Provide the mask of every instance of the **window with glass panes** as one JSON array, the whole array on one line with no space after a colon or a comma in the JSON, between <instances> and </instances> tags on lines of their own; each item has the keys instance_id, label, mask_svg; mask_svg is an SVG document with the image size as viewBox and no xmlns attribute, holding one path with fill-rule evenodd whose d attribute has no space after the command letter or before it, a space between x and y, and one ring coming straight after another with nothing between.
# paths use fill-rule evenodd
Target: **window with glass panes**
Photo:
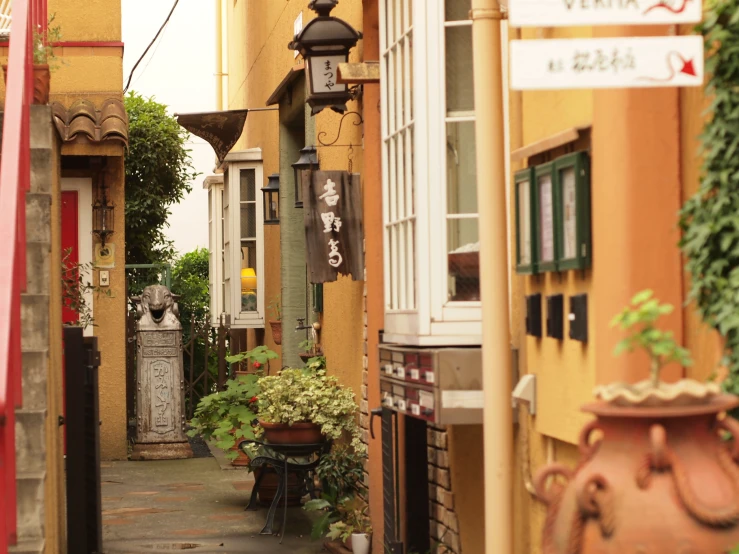
<instances>
[{"instance_id":1,"label":"window with glass panes","mask_svg":"<svg viewBox=\"0 0 739 554\"><path fill-rule=\"evenodd\" d=\"M224 187L224 231L224 279L226 302L233 327L262 327L264 323L264 263L263 196L260 189L264 185L260 149L254 149L230 154L225 160L228 164Z\"/></svg>"},{"instance_id":2,"label":"window with glass panes","mask_svg":"<svg viewBox=\"0 0 739 554\"><path fill-rule=\"evenodd\" d=\"M391 340L416 344L478 344L481 339L480 312L479 251L472 41L472 22L469 18L470 0L380 0L380 13L382 102L385 286L386 311L385 333Z\"/></svg>"}]
</instances>

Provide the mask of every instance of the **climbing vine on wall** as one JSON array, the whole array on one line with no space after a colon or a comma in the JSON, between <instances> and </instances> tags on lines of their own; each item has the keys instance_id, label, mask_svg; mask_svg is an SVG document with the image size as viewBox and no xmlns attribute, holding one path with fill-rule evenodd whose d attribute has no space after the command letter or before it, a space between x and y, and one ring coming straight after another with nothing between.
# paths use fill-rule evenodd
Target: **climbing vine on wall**
<instances>
[{"instance_id":1,"label":"climbing vine on wall","mask_svg":"<svg viewBox=\"0 0 739 554\"><path fill-rule=\"evenodd\" d=\"M701 183L698 192L686 202L681 212L680 225L683 232L681 247L687 259L686 267L692 278L690 295L704 321L715 328L725 339L724 365L729 369L730 375L723 385L727 391L739 395L739 0L720 0L708 6L700 29L705 39L706 59L706 70L710 78L706 87L706 96L712 100L701 139L703 162Z\"/></svg>"}]
</instances>

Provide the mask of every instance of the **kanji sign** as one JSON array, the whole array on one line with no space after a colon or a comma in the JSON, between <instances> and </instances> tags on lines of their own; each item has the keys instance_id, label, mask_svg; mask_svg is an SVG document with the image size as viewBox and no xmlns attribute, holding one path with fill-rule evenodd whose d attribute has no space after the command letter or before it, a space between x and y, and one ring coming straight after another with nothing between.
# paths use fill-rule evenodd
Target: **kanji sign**
<instances>
[{"instance_id":1,"label":"kanji sign","mask_svg":"<svg viewBox=\"0 0 739 554\"><path fill-rule=\"evenodd\" d=\"M662 24L696 23L702 20L702 0L509 0L509 21L513 27L542 26L547 27L568 26L617 25Z\"/></svg>"},{"instance_id":2,"label":"kanji sign","mask_svg":"<svg viewBox=\"0 0 739 554\"><path fill-rule=\"evenodd\" d=\"M359 175L341 171L314 171L303 193L303 203L309 275L310 283L335 282L339 274L351 275L353 280L364 280L364 265L361 190Z\"/></svg>"},{"instance_id":3,"label":"kanji sign","mask_svg":"<svg viewBox=\"0 0 739 554\"><path fill-rule=\"evenodd\" d=\"M625 88L703 86L704 64L703 38L699 36L678 36L674 37L643 37L580 39L522 40L512 41L510 47L510 83L513 90Z\"/></svg>"}]
</instances>

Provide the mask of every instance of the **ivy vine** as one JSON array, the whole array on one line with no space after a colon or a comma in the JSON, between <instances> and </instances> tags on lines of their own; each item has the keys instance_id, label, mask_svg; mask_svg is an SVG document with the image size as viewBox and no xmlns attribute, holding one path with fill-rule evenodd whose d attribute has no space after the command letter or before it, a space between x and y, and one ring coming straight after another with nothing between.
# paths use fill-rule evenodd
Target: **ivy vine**
<instances>
[{"instance_id":1,"label":"ivy vine","mask_svg":"<svg viewBox=\"0 0 739 554\"><path fill-rule=\"evenodd\" d=\"M706 87L706 96L712 99L701 140L703 161L701 182L698 192L684 204L680 214L680 226L683 234L680 245L687 259L686 268L692 277L690 295L704 321L716 329L725 339L725 348L722 363L729 369L729 376L723 385L726 391L739 395L739 0L720 0L707 5L703 24L698 28L704 37L706 56L706 72L710 77Z\"/></svg>"}]
</instances>

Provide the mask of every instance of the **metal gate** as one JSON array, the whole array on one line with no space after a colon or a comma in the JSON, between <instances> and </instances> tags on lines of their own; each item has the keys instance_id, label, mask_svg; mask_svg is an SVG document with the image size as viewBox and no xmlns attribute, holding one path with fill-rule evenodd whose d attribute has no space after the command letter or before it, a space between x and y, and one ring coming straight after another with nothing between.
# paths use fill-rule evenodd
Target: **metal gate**
<instances>
[{"instance_id":1,"label":"metal gate","mask_svg":"<svg viewBox=\"0 0 739 554\"><path fill-rule=\"evenodd\" d=\"M66 434L67 535L68 552L78 554L93 554L102 552L102 540L100 459L98 377L98 369L100 365L100 355L95 337L85 338L81 327L64 327L63 332L65 368Z\"/></svg>"}]
</instances>

